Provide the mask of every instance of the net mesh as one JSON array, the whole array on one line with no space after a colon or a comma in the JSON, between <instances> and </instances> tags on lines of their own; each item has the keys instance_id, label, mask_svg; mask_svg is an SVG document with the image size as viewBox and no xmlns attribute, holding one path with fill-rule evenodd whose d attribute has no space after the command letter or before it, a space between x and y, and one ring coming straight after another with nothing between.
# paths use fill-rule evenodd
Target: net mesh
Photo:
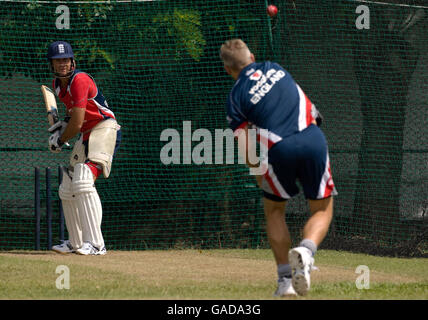
<instances>
[{"instance_id":1,"label":"net mesh","mask_svg":"<svg viewBox=\"0 0 428 320\"><path fill-rule=\"evenodd\" d=\"M258 60L274 60L289 71L326 118L323 128L328 141L334 181L339 193L335 200L335 217L323 247L387 254L417 255L426 254L426 214L428 207L426 110L428 62L428 9L423 1L309 1L272 1L279 9L278 15L271 18L266 13L267 0L214 1L178 0L174 1L79 1L61 3L48 1L0 1L0 183L0 249L34 249L34 167L41 167L41 239L44 244L47 232L45 217L46 202L44 172L46 167L52 168L53 224L53 242L58 241L58 166L68 164L70 149L54 155L47 150L47 122L40 85L51 85L52 78L46 58L47 47L51 41L64 40L72 44L78 68L92 74L122 126L123 139L109 179L99 179L96 186L103 205L103 232L108 249L225 248L268 248L261 195L247 169L234 158L234 164L216 164L213 156L210 163L196 164L184 148L186 130L206 129L212 137L203 141L215 149L215 130L227 128L224 104L233 82L224 71L219 56L219 47L227 39L238 37L246 41ZM301 236L300 231L309 214L305 198L301 194L287 204L287 221L295 243ZM178 134L181 144L178 163L166 165L160 159L161 150L168 143L160 137L167 128ZM191 151L199 150L201 141L194 136L188 141ZM58 100L60 114L64 116L64 107Z\"/></svg>"}]
</instances>

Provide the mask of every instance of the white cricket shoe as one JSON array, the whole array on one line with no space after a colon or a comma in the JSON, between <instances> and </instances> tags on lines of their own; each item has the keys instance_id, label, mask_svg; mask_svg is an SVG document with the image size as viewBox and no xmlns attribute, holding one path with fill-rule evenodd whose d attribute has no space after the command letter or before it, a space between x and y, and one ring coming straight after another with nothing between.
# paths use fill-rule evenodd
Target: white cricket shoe
<instances>
[{"instance_id":1,"label":"white cricket shoe","mask_svg":"<svg viewBox=\"0 0 428 320\"><path fill-rule=\"evenodd\" d=\"M302 247L298 247L290 250L289 253L289 262L292 269L292 285L294 289L299 295L303 296L307 294L310 289L310 271L318 269L314 265L314 259L311 252L308 248Z\"/></svg>"},{"instance_id":2,"label":"white cricket shoe","mask_svg":"<svg viewBox=\"0 0 428 320\"><path fill-rule=\"evenodd\" d=\"M104 247L101 249L99 249L94 246L89 242L84 242L83 246L75 251L79 254L82 255L105 255L107 252L105 247Z\"/></svg>"},{"instance_id":3,"label":"white cricket shoe","mask_svg":"<svg viewBox=\"0 0 428 320\"><path fill-rule=\"evenodd\" d=\"M72 246L69 240L65 240L67 241L62 241L62 243L58 245L53 246L52 249L54 251L61 254L65 254L72 253L76 252L76 251Z\"/></svg>"},{"instance_id":4,"label":"white cricket shoe","mask_svg":"<svg viewBox=\"0 0 428 320\"><path fill-rule=\"evenodd\" d=\"M274 294L275 297L286 297L297 296L297 294L292 285L292 280L293 279L284 277L278 280L278 285L277 289Z\"/></svg>"}]
</instances>

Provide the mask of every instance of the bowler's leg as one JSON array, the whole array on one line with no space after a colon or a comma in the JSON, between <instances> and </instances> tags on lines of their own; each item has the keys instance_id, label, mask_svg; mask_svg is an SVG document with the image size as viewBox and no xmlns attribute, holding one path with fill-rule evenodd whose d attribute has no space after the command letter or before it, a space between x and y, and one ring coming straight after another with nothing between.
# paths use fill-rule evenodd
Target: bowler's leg
<instances>
[{"instance_id":1,"label":"bowler's leg","mask_svg":"<svg viewBox=\"0 0 428 320\"><path fill-rule=\"evenodd\" d=\"M288 264L288 252L291 245L291 240L288 228L285 222L285 211L286 201L280 202L270 200L264 197L264 210L266 221L266 230L269 242L274 255L275 260L277 264Z\"/></svg>"},{"instance_id":2,"label":"bowler's leg","mask_svg":"<svg viewBox=\"0 0 428 320\"><path fill-rule=\"evenodd\" d=\"M311 213L311 216L305 225L303 231L303 238L311 240L315 243L316 246L319 246L324 239L328 232L333 216L333 197L328 197L328 198L316 200L309 200L309 205Z\"/></svg>"},{"instance_id":3,"label":"bowler's leg","mask_svg":"<svg viewBox=\"0 0 428 320\"><path fill-rule=\"evenodd\" d=\"M291 285L291 268L288 259L288 254L291 244L291 239L288 228L285 221L285 211L286 201L275 201L265 198L264 199L264 209L266 221L266 229L269 242L277 265L278 279L278 287L274 295L276 296L280 296L297 295Z\"/></svg>"},{"instance_id":4,"label":"bowler's leg","mask_svg":"<svg viewBox=\"0 0 428 320\"><path fill-rule=\"evenodd\" d=\"M293 270L293 279L292 283L295 290L299 295L306 295L310 288L311 279L310 278L310 273L314 266L314 256L318 246L323 240L327 234L333 215L333 196L318 200L309 200L311 216L305 225L303 231L303 238L298 247L292 249L289 253L290 264Z\"/></svg>"}]
</instances>

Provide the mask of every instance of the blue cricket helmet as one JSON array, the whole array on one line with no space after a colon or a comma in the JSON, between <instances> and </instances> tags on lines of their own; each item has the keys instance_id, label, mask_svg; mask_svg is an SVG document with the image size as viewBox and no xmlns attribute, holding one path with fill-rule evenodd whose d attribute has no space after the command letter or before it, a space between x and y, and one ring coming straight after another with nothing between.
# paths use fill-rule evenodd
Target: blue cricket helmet
<instances>
[{"instance_id":1,"label":"blue cricket helmet","mask_svg":"<svg viewBox=\"0 0 428 320\"><path fill-rule=\"evenodd\" d=\"M74 55L70 44L64 41L58 41L51 43L48 49L47 57L50 61L50 59L69 58L73 58L74 60Z\"/></svg>"}]
</instances>

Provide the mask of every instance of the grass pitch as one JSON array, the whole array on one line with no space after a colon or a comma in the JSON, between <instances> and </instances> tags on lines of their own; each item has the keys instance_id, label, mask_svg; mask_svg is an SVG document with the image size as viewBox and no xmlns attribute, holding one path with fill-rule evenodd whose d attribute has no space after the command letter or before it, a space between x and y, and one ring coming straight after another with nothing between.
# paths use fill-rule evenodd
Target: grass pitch
<instances>
[{"instance_id":1,"label":"grass pitch","mask_svg":"<svg viewBox=\"0 0 428 320\"><path fill-rule=\"evenodd\" d=\"M61 255L47 251L22 251L0 252L0 299L157 299L161 300L178 299L199 299L216 300L220 299L241 300L280 300L271 296L276 288L276 267L270 250L237 250L230 250L110 251L104 256ZM428 299L428 278L427 259L419 258L409 259L381 257L326 250L320 250L316 256L315 264L321 270L312 272L312 285L310 293L305 297L299 297L290 299ZM62 265L68 267L70 274L70 289L57 289L57 279L63 273L56 273L57 267ZM362 275L355 271L360 264L369 267L369 289L357 289L356 279Z\"/></svg>"}]
</instances>

